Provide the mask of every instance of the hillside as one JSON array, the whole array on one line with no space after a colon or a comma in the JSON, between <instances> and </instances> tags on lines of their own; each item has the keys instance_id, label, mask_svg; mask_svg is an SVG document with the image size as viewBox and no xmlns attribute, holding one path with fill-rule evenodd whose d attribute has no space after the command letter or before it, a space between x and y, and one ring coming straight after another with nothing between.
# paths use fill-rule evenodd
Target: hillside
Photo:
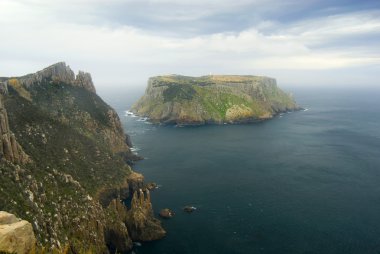
<instances>
[{"instance_id":1,"label":"hillside","mask_svg":"<svg viewBox=\"0 0 380 254\"><path fill-rule=\"evenodd\" d=\"M142 98L133 106L131 110L138 115L148 117L152 122L159 123L192 124L197 124L214 123L219 124L226 123L249 122L269 119L280 112L292 111L300 109L292 97L277 87L276 80L268 77L250 76L217 75L197 77L191 77L176 75L150 77L148 86Z\"/></svg>"},{"instance_id":2,"label":"hillside","mask_svg":"<svg viewBox=\"0 0 380 254\"><path fill-rule=\"evenodd\" d=\"M146 241L158 239L166 235L159 222L154 218L149 197L149 191L144 189L143 176L133 171L128 164L138 158L130 150L131 142L123 130L117 113L97 95L89 73L80 72L76 75L65 63L58 63L36 73L16 78L2 78L0 85L0 114L2 140L0 148L0 210L10 212L32 224L39 249L62 251L77 253L88 251L95 253L109 253L110 250L127 251L132 248L132 240L141 240ZM144 199L144 194L149 205L128 209L119 200L132 197L135 192L141 193L135 197ZM126 225L139 225L138 227Z\"/></svg>"}]
</instances>

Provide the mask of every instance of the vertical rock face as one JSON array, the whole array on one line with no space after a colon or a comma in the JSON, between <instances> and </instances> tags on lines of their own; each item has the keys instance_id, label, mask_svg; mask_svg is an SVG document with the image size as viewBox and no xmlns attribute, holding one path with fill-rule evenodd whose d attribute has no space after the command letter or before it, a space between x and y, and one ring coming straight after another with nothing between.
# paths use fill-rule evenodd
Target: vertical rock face
<instances>
[{"instance_id":1,"label":"vertical rock face","mask_svg":"<svg viewBox=\"0 0 380 254\"><path fill-rule=\"evenodd\" d=\"M30 161L29 156L24 152L22 148L17 141L15 135L10 131L7 112L2 102L2 95L0 95L0 157L4 157L5 159L14 163L20 164L24 164Z\"/></svg>"},{"instance_id":2,"label":"vertical rock face","mask_svg":"<svg viewBox=\"0 0 380 254\"><path fill-rule=\"evenodd\" d=\"M6 82L0 82L0 94L6 95L8 93L8 89L7 84Z\"/></svg>"},{"instance_id":3,"label":"vertical rock face","mask_svg":"<svg viewBox=\"0 0 380 254\"><path fill-rule=\"evenodd\" d=\"M94 93L96 93L96 91L92 81L92 78L90 73L82 72L84 71L79 71L74 82L74 84L80 87L82 87Z\"/></svg>"},{"instance_id":4,"label":"vertical rock face","mask_svg":"<svg viewBox=\"0 0 380 254\"><path fill-rule=\"evenodd\" d=\"M131 209L128 211L127 216L126 224L129 230L132 239L136 241L150 241L160 239L164 237L166 233L162 227L160 221L155 218L154 217L152 206L150 199L150 195L149 190L143 191L140 189L139 191L135 191L131 203Z\"/></svg>"},{"instance_id":5,"label":"vertical rock face","mask_svg":"<svg viewBox=\"0 0 380 254\"><path fill-rule=\"evenodd\" d=\"M14 215L0 210L0 252L13 253L24 254L35 253L36 239L34 235L32 225L27 221L19 219Z\"/></svg>"},{"instance_id":6,"label":"vertical rock face","mask_svg":"<svg viewBox=\"0 0 380 254\"><path fill-rule=\"evenodd\" d=\"M129 251L132 247L132 242L129 236L127 228L125 224L116 222L106 228L105 233L105 239L108 245L121 252ZM108 210L114 217L118 218L118 221L126 221L126 212L127 214L126 207L119 200L113 199L108 206Z\"/></svg>"},{"instance_id":7,"label":"vertical rock face","mask_svg":"<svg viewBox=\"0 0 380 254\"><path fill-rule=\"evenodd\" d=\"M92 81L91 74L81 71L75 76L74 72L73 72L69 66L67 66L65 62L59 62L33 74L31 74L21 77L18 79L20 83L27 87L41 82L44 80L50 80L54 82L61 82L75 86L82 87L96 94L96 90Z\"/></svg>"}]
</instances>

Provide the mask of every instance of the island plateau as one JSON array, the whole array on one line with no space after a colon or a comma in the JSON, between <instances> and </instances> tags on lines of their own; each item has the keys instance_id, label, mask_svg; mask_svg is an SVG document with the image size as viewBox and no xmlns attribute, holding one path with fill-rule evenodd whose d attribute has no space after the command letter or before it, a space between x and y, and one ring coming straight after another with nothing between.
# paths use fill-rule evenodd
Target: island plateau
<instances>
[{"instance_id":1,"label":"island plateau","mask_svg":"<svg viewBox=\"0 0 380 254\"><path fill-rule=\"evenodd\" d=\"M193 77L177 75L164 75L150 78L144 95L132 106L131 111L137 115L149 118L151 122L158 123L188 125L195 125L211 123L217 124L251 122L269 119L275 115L284 112L299 110L300 108L290 94L287 94L278 87L275 79L267 77L243 75L214 75L198 77Z\"/></svg>"}]
</instances>

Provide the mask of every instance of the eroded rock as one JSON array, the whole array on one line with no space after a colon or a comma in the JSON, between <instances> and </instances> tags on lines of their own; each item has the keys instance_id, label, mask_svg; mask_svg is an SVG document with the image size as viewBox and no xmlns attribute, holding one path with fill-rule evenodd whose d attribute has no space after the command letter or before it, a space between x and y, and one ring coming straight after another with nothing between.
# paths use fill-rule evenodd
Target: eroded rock
<instances>
[{"instance_id":1,"label":"eroded rock","mask_svg":"<svg viewBox=\"0 0 380 254\"><path fill-rule=\"evenodd\" d=\"M133 241L150 241L160 239L164 237L166 233L162 227L160 221L154 217L152 206L150 199L150 194L148 189L144 192L140 189L139 191L135 191L131 203L131 209L128 211L126 223L131 237Z\"/></svg>"},{"instance_id":2,"label":"eroded rock","mask_svg":"<svg viewBox=\"0 0 380 254\"><path fill-rule=\"evenodd\" d=\"M35 253L36 240L31 223L27 221L19 219L14 215L0 210L0 252L24 254Z\"/></svg>"},{"instance_id":3,"label":"eroded rock","mask_svg":"<svg viewBox=\"0 0 380 254\"><path fill-rule=\"evenodd\" d=\"M165 208L161 210L159 214L160 216L161 217L167 219L171 218L176 214L173 211L167 208Z\"/></svg>"}]
</instances>

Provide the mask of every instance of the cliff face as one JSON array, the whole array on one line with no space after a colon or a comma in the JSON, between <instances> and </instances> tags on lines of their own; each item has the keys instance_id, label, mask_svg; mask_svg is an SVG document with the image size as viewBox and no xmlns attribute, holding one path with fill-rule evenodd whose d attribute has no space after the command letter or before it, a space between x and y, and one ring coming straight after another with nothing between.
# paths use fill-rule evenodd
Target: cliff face
<instances>
[{"instance_id":1,"label":"cliff face","mask_svg":"<svg viewBox=\"0 0 380 254\"><path fill-rule=\"evenodd\" d=\"M19 164L24 164L30 161L29 156L25 153L20 145L17 141L15 136L10 130L7 112L4 106L2 101L3 96L8 92L5 88L4 91L0 96L0 158L4 157L7 160ZM5 84L2 86L6 88Z\"/></svg>"},{"instance_id":2,"label":"cliff face","mask_svg":"<svg viewBox=\"0 0 380 254\"><path fill-rule=\"evenodd\" d=\"M71 70L65 64L59 63L34 74L16 78L2 78L1 91L7 91L1 98L0 120L2 135L9 136L9 148L3 141L3 156L0 162L0 210L8 211L32 223L39 248L45 247L50 251L54 249L74 253L89 251L96 253L108 253L110 248L120 251L129 251L132 245L129 229L126 223L124 213L110 205L111 200L125 199L143 186L143 176L133 171L126 161L133 157L119 119L115 111L96 95L90 76L80 72L75 79Z\"/></svg>"},{"instance_id":3,"label":"cliff face","mask_svg":"<svg viewBox=\"0 0 380 254\"><path fill-rule=\"evenodd\" d=\"M299 107L291 96L287 94L277 87L276 80L268 77L246 76L214 76L190 77L174 75L168 76L161 76L150 78L148 82L148 86L144 95L132 108L133 112L139 115L149 117L152 122L185 124L226 123L245 122L254 121L272 118L276 114L283 112L297 110Z\"/></svg>"},{"instance_id":4,"label":"cliff face","mask_svg":"<svg viewBox=\"0 0 380 254\"><path fill-rule=\"evenodd\" d=\"M160 221L154 218L152 206L150 199L150 194L148 188L145 192L141 190L134 192L133 197L131 203L131 208L128 212L126 216L126 223L130 231L132 239L136 241L150 241L159 239L165 236L166 232L162 229Z\"/></svg>"}]
</instances>

